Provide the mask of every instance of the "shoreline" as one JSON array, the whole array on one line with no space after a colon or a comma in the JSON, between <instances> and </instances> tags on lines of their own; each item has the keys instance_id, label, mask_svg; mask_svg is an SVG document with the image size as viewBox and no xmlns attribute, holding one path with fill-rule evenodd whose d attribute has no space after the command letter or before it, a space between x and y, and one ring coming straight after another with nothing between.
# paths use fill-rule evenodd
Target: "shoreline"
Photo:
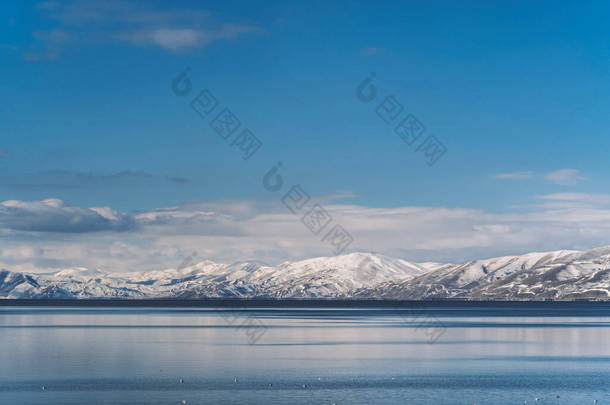
<instances>
[{"instance_id":1,"label":"shoreline","mask_svg":"<svg viewBox=\"0 0 610 405\"><path fill-rule=\"evenodd\" d=\"M481 307L494 308L511 307L536 308L573 307L586 307L597 306L610 309L610 300L558 300L554 301L546 300L542 301L526 300L502 301L458 300L454 299L432 300L383 300L367 299L363 300L353 299L288 299L244 298L205 298L197 299L153 298L141 299L123 298L119 299L113 298L51 299L24 299L2 298L0 302L0 306L66 306L93 307L97 306L112 307L250 307L262 308L287 307L299 308L306 307L333 308L348 308L356 306L362 308L466 308Z\"/></svg>"}]
</instances>

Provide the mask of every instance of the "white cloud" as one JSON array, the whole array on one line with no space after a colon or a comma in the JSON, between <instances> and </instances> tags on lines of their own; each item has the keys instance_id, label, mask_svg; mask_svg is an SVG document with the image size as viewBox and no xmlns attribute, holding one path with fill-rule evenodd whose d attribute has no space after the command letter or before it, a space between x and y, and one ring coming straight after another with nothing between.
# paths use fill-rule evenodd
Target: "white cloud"
<instances>
[{"instance_id":1,"label":"white cloud","mask_svg":"<svg viewBox=\"0 0 610 405\"><path fill-rule=\"evenodd\" d=\"M138 46L157 46L163 49L176 52L192 49L200 49L215 41L232 40L246 34L261 32L260 28L252 25L216 22L207 11L195 9L156 9L145 3L120 0L110 0L102 2L76 1L39 3L37 7L43 16L56 24L48 31L32 33L35 40L30 49L22 55L26 60L37 61L57 58L70 47L115 41Z\"/></svg>"},{"instance_id":2,"label":"white cloud","mask_svg":"<svg viewBox=\"0 0 610 405\"><path fill-rule=\"evenodd\" d=\"M115 38L126 41L135 45L143 46L148 45L154 45L174 51L201 46L208 42L205 37L204 33L194 29L173 29L165 28L146 31L127 32L115 33Z\"/></svg>"},{"instance_id":3,"label":"white cloud","mask_svg":"<svg viewBox=\"0 0 610 405\"><path fill-rule=\"evenodd\" d=\"M586 177L581 174L579 170L567 168L550 172L544 175L545 180L554 184L563 185L575 185L587 179ZM511 172L495 174L490 177L503 180L528 180L534 178L534 173L531 171L521 171L517 172Z\"/></svg>"},{"instance_id":4,"label":"white cloud","mask_svg":"<svg viewBox=\"0 0 610 405\"><path fill-rule=\"evenodd\" d=\"M519 172L503 173L494 175L491 177L498 179L515 179L522 180L531 179L533 176L533 172L529 171L521 171L523 172Z\"/></svg>"},{"instance_id":5,"label":"white cloud","mask_svg":"<svg viewBox=\"0 0 610 405\"><path fill-rule=\"evenodd\" d=\"M198 260L209 259L225 262L256 259L271 263L332 254L332 248L321 240L331 225L340 224L353 235L354 241L347 251L372 251L416 261L436 261L457 262L474 258L547 250L587 248L610 244L610 196L566 193L541 196L536 200L546 203L520 212L497 213L465 208L419 207L378 208L327 202L322 203L333 219L332 224L317 235L313 235L301 221L301 215L293 215L278 201L225 201L193 203L141 212L132 216L109 208L83 208L67 206L63 201L51 199L37 202L8 201L0 204L0 233L3 239L0 267L18 270L39 271L78 266L115 271L146 270L175 267L194 252L198 253ZM4 210L15 207L17 211L8 215ZM125 232L125 223L132 224ZM63 232L59 239L56 232Z\"/></svg>"},{"instance_id":6,"label":"white cloud","mask_svg":"<svg viewBox=\"0 0 610 405\"><path fill-rule=\"evenodd\" d=\"M20 246L13 249L4 249L0 250L0 256L4 259L23 261L30 261L40 256L45 252L41 249L36 249L29 246Z\"/></svg>"},{"instance_id":7,"label":"white cloud","mask_svg":"<svg viewBox=\"0 0 610 405\"><path fill-rule=\"evenodd\" d=\"M207 42L202 33L193 29L158 29L160 30L155 30L150 33L150 39L156 44L162 47L173 50L184 48L200 46Z\"/></svg>"},{"instance_id":8,"label":"white cloud","mask_svg":"<svg viewBox=\"0 0 610 405\"><path fill-rule=\"evenodd\" d=\"M164 28L131 32L122 32L115 34L115 38L126 41L135 45L155 45L173 51L178 51L190 48L201 48L214 41L235 39L241 34L257 32L261 30L253 26L227 24L219 28L213 30L195 29L190 28L186 29Z\"/></svg>"},{"instance_id":9,"label":"white cloud","mask_svg":"<svg viewBox=\"0 0 610 405\"><path fill-rule=\"evenodd\" d=\"M574 185L586 180L586 177L582 176L579 170L566 168L567 169L562 169L551 172L545 175L545 179L550 182L554 184L563 185Z\"/></svg>"},{"instance_id":10,"label":"white cloud","mask_svg":"<svg viewBox=\"0 0 610 405\"><path fill-rule=\"evenodd\" d=\"M537 199L542 201L542 203L534 205L534 207L546 209L579 209L602 208L610 205L610 194L566 193L553 193L555 194L550 194L538 196Z\"/></svg>"},{"instance_id":11,"label":"white cloud","mask_svg":"<svg viewBox=\"0 0 610 405\"><path fill-rule=\"evenodd\" d=\"M581 193L554 193L556 194L551 194L539 196L537 198L546 200L559 201L582 202L588 203L603 204L610 204L610 194Z\"/></svg>"}]
</instances>

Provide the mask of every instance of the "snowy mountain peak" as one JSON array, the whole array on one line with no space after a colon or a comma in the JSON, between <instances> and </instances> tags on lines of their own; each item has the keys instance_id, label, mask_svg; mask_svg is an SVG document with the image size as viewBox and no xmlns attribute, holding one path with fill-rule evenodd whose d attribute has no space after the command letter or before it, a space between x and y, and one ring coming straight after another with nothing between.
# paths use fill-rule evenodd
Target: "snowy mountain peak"
<instances>
[{"instance_id":1,"label":"snowy mountain peak","mask_svg":"<svg viewBox=\"0 0 610 405\"><path fill-rule=\"evenodd\" d=\"M258 261L245 261L228 264L209 261L182 265L177 268L146 272L110 273L77 267L46 274L28 274L0 270L0 298L211 298L232 297L255 298L328 298L423 299L535 300L544 299L610 299L610 246L581 252L566 250L530 253L518 256L508 256L472 261L460 264L413 263L379 254L358 252L332 257L319 257L272 266Z\"/></svg>"},{"instance_id":2,"label":"snowy mountain peak","mask_svg":"<svg viewBox=\"0 0 610 405\"><path fill-rule=\"evenodd\" d=\"M83 267L72 268L64 269L53 274L54 278L73 278L86 279L96 277L104 274L98 270L91 270L87 268Z\"/></svg>"}]
</instances>

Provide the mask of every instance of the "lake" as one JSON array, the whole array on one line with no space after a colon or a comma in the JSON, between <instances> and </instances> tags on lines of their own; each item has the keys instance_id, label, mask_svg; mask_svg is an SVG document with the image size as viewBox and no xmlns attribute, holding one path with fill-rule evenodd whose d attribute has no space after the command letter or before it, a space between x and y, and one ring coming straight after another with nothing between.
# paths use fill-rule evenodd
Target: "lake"
<instances>
[{"instance_id":1,"label":"lake","mask_svg":"<svg viewBox=\"0 0 610 405\"><path fill-rule=\"evenodd\" d=\"M251 307L247 309L203 307L110 307L10 306L5 302L0 308L0 403L5 404L424 404L512 404L537 403L577 404L610 403L610 305L600 304L440 305L431 304L413 309L368 306L318 307Z\"/></svg>"}]
</instances>

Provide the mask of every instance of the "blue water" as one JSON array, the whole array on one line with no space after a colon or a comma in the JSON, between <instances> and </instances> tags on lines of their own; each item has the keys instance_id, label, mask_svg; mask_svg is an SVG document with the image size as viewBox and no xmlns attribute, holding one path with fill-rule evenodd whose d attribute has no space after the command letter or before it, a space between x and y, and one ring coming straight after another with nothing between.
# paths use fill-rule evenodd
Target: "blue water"
<instances>
[{"instance_id":1,"label":"blue water","mask_svg":"<svg viewBox=\"0 0 610 405\"><path fill-rule=\"evenodd\" d=\"M182 404L276 404L520 404L526 403L577 404L610 403L610 311L593 307L588 310L581 306L580 311L515 308L488 309L484 308L429 308L416 313L391 309L356 309L286 308L234 311L200 308L172 308L0 307L0 404Z\"/></svg>"}]
</instances>

